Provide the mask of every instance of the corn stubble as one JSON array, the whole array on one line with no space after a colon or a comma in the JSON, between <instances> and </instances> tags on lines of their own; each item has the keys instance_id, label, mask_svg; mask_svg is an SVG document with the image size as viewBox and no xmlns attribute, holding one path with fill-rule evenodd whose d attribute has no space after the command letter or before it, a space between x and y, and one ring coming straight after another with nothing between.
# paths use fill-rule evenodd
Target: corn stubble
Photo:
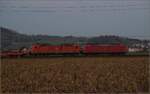
<instances>
[{"instance_id":1,"label":"corn stubble","mask_svg":"<svg viewBox=\"0 0 150 94\"><path fill-rule=\"evenodd\" d=\"M14 93L28 93L32 92L39 93L49 93L47 92L56 93L94 93L107 92L105 93L113 92L120 93L125 92L123 93L140 92L149 92L148 90L149 86L148 83L149 61L148 57L94 57L92 58L84 57L82 58L46 58L40 59L36 58L32 59L3 59L1 63L1 70L2 80L1 78L2 86L2 92L5 93L13 92Z\"/></svg>"}]
</instances>

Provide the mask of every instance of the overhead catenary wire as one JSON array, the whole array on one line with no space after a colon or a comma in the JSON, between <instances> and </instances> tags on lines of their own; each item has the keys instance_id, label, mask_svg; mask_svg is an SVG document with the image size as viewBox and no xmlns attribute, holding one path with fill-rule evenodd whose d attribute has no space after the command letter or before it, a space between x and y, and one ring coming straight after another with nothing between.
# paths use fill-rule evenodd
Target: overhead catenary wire
<instances>
[{"instance_id":1,"label":"overhead catenary wire","mask_svg":"<svg viewBox=\"0 0 150 94\"><path fill-rule=\"evenodd\" d=\"M54 1L54 0L43 0L41 4L41 1L39 5L38 3L38 6L36 1L40 1L38 0L26 0L27 4L25 3L24 5L25 0L22 0L18 2L23 2L20 4L22 5L17 5L13 2L15 2L19 0L1 0L2 4L1 2L0 11L5 12L91 12L108 11L122 11L139 10L150 10L150 1L148 0L76 0L78 1L72 0L55 0L56 1L60 1L64 3L62 4L61 4L57 2L51 4L51 1L55 2ZM79 5L74 4L72 3L68 3L68 1L73 1L78 2ZM30 3L28 3L32 1L33 3L33 5L30 5ZM87 2L85 3L79 3L82 1ZM99 2L98 4L92 2ZM9 3L10 1L15 1L10 3ZM103 3L100 1L104 1ZM23 6L22 4L23 3Z\"/></svg>"}]
</instances>

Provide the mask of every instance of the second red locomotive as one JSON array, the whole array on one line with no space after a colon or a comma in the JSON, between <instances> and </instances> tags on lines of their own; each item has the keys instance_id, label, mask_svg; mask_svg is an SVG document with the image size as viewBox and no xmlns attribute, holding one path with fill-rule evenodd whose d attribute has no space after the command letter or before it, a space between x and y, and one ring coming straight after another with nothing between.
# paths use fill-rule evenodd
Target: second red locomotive
<instances>
[{"instance_id":1,"label":"second red locomotive","mask_svg":"<svg viewBox=\"0 0 150 94\"><path fill-rule=\"evenodd\" d=\"M92 45L94 44L90 45L85 45L82 50L84 52L82 53L89 54L123 54L128 52L128 47L124 46L126 45L121 44L117 44L113 45L115 44L111 45L113 44L106 44L104 45L100 44L102 45L98 44Z\"/></svg>"}]
</instances>

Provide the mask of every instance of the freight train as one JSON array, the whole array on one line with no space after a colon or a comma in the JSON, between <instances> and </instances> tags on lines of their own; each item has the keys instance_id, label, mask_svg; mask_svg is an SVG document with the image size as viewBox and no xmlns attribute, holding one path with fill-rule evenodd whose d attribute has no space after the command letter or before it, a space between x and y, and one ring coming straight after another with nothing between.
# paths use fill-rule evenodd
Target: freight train
<instances>
[{"instance_id":1,"label":"freight train","mask_svg":"<svg viewBox=\"0 0 150 94\"><path fill-rule=\"evenodd\" d=\"M3 57L15 57L32 56L38 56L59 55L65 56L66 55L89 55L104 54L117 55L124 54L128 52L128 47L122 44L86 44L81 46L81 45L76 44L72 44L56 45L39 44L35 44L30 47L32 48L26 49L13 51L1 52L0 56Z\"/></svg>"}]
</instances>

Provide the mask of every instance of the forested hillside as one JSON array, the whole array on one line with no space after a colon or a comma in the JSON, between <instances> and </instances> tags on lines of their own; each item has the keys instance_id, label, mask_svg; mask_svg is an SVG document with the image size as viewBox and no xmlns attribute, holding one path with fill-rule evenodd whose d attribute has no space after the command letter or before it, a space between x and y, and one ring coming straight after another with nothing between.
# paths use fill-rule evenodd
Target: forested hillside
<instances>
[{"instance_id":1,"label":"forested hillside","mask_svg":"<svg viewBox=\"0 0 150 94\"><path fill-rule=\"evenodd\" d=\"M82 45L83 44L88 43L92 43L107 44L122 43L127 45L128 46L132 45L130 44L141 43L146 43L150 41L146 40L132 39L124 37L115 36L113 35L102 36L87 38L88 37L83 37L67 36L61 36L45 35L31 35L21 34L17 32L16 31L1 27L0 29L1 41L1 45L0 43L1 50L20 49L19 48L23 47L27 47L29 48L32 44L39 43L50 44L54 45L63 44L78 43Z\"/></svg>"}]
</instances>

